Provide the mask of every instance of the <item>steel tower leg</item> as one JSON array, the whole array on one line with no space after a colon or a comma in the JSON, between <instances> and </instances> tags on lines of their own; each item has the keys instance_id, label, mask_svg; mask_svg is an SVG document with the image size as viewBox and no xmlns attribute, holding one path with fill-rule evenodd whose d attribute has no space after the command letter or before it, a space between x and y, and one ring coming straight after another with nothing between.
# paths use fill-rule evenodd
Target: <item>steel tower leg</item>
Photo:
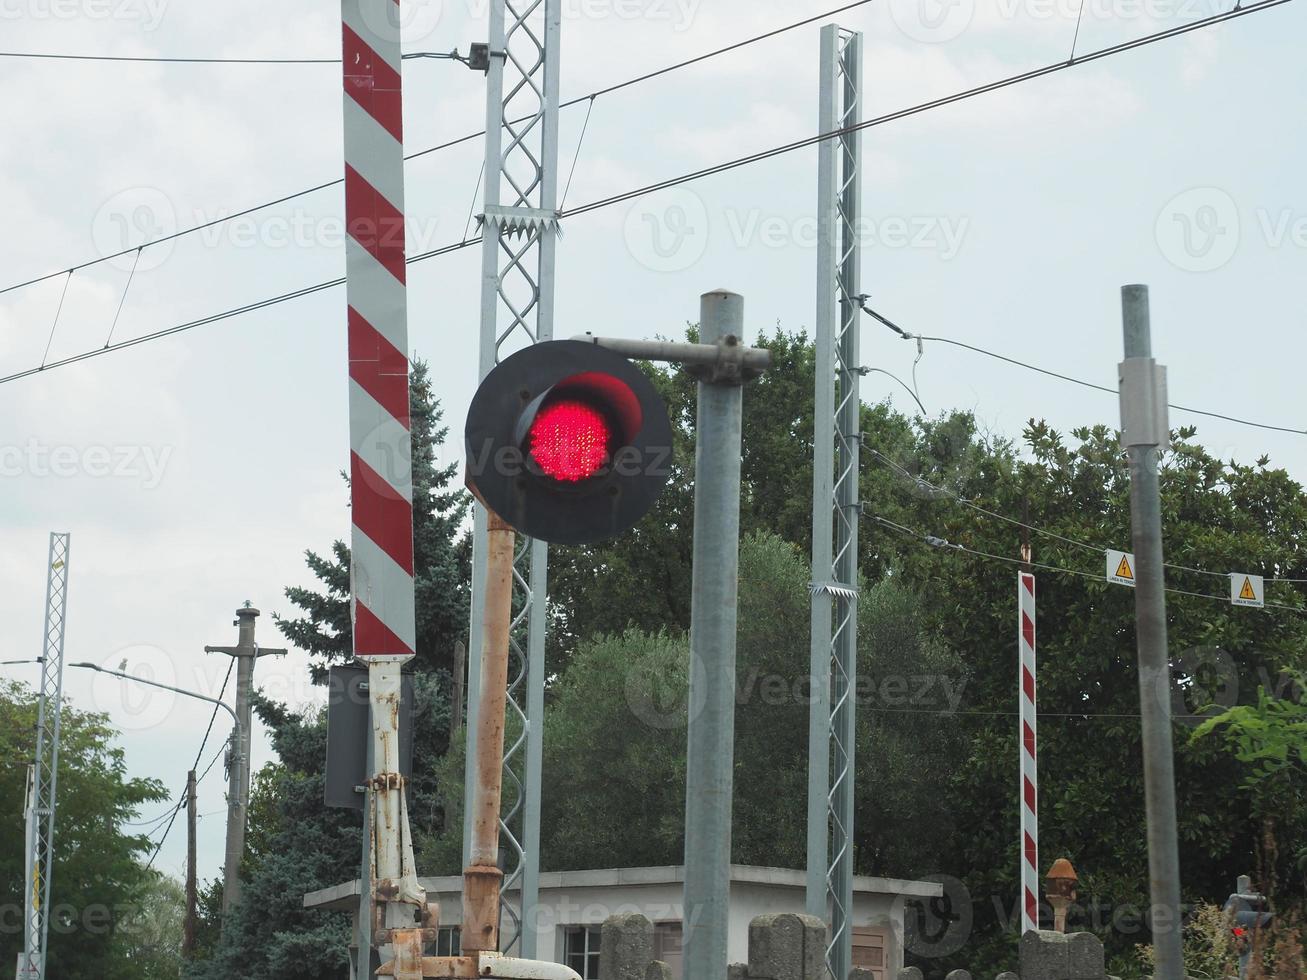
<instances>
[{"instance_id":1,"label":"steel tower leg","mask_svg":"<svg viewBox=\"0 0 1307 980\"><path fill-rule=\"evenodd\" d=\"M820 144L818 186L818 271L816 332L811 663L813 693L809 729L809 771L807 911L830 921L827 965L833 977L846 978L852 966L852 904L857 658L860 395L859 309L861 245L858 235L861 201L860 133L853 132ZM819 132L844 130L861 120L862 35L830 25L822 31Z\"/></svg>"},{"instance_id":2,"label":"steel tower leg","mask_svg":"<svg viewBox=\"0 0 1307 980\"><path fill-rule=\"evenodd\" d=\"M557 238L559 67L561 0L491 0L490 13L484 213L480 217L483 232L480 357L479 374L483 378L499 361L525 346L553 338L554 275ZM524 541L518 550L514 570L515 599L506 713L509 736L504 752L503 881L501 950L528 959L536 958L540 830L540 803L547 576L547 546L541 541ZM482 640L476 625L482 620L487 535L485 511L478 505L474 523L472 629L469 636L467 755L465 791L464 855L470 854L471 790L475 783L475 733Z\"/></svg>"},{"instance_id":3,"label":"steel tower leg","mask_svg":"<svg viewBox=\"0 0 1307 980\"><path fill-rule=\"evenodd\" d=\"M47 586L34 762L31 768L27 818L28 843L24 892L24 945L19 975L24 980L45 980L57 797L57 789L70 537L69 533L50 533Z\"/></svg>"}]
</instances>

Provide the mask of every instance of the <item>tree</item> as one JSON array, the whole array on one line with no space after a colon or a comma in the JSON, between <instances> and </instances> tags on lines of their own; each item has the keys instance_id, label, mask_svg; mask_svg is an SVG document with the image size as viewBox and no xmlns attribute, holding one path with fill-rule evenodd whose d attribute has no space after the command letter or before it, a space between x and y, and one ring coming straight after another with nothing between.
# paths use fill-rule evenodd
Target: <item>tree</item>
<instances>
[{"instance_id":1,"label":"tree","mask_svg":"<svg viewBox=\"0 0 1307 980\"><path fill-rule=\"evenodd\" d=\"M549 870L677 864L683 862L687 716L689 637L681 630L640 631L633 629L583 640L553 687L545 716L542 861ZM790 543L761 531L745 538L741 549L732 860L739 863L801 868L805 860L807 767L809 608L807 561ZM941 691L965 690L967 670L923 629L913 601L892 581L871 589L860 615L863 633L880 641L862 646L860 674L876 682L855 692L862 706L857 749L875 766L875 779L859 789L859 849L902 874L934 871L932 842L952 833L950 812L936 804L949 788L951 761L965 757L965 743L957 729L928 723L899 708L912 704L931 713L948 711ZM424 855L433 869L451 873L458 866L457 829L452 822L450 836L434 842ZM440 762L448 806L461 792L461 758L458 747ZM923 700L921 677L950 679L929 691L930 704Z\"/></svg>"},{"instance_id":2,"label":"tree","mask_svg":"<svg viewBox=\"0 0 1307 980\"><path fill-rule=\"evenodd\" d=\"M1108 426L1082 427L1065 436L1033 418L1017 442L983 432L970 414L957 412L934 419L907 419L883 405L863 405L859 565L869 583L893 581L912 604L923 636L969 666L963 698L945 716L909 715L922 728L907 741L943 727L964 734L968 751L918 773L943 787L924 816L943 818L918 840L939 872L959 877L971 895L972 928L966 955L922 964L940 975L949 966L1006 969L1015 961L1017 876L1015 575L1024 520L1032 525L1040 597L1042 854L1071 856L1082 875L1082 893L1101 905L1072 923L1098 928L1119 963L1147 933L1105 926L1113 913L1148 903L1135 649L1133 595L1102 578L1103 548L1129 548L1129 470L1115 432ZM1215 650L1234 673L1230 694L1251 705L1260 679L1286 666L1302 670L1307 653L1307 620L1301 588L1271 584L1280 607L1249 611L1228 605L1224 572L1235 567L1288 579L1307 577L1307 495L1265 457L1250 465L1215 458L1186 427L1176 431L1161 473L1167 557L1173 686L1154 695L1183 703L1203 686L1200 651ZM614 668L622 652L671 664L678 632L687 626L694 434L692 381L670 371L653 370L677 426L677 471L665 495L632 535L584 549L552 549L550 594L562 627L553 654L558 699L567 696L571 657L605 655ZM745 391L743 531L775 530L802 554L807 554L812 444L811 350L803 336L781 335L763 340L776 353L774 369ZM1188 742L1189 720L1175 730L1185 900L1219 901L1261 848L1260 803L1243 783L1242 765L1213 741ZM879 779L900 763L893 743L865 747L859 740L858 869L893 876L919 864L864 835L886 825ZM1291 900L1301 903L1307 886L1289 848L1280 848L1275 878L1294 882ZM911 664L924 661L898 640L879 640L871 629L862 642ZM1283 820L1276 826L1287 841L1303 840L1303 831ZM626 806L606 793L604 808ZM547 758L563 765L547 742ZM632 627L639 637L620 645Z\"/></svg>"},{"instance_id":3,"label":"tree","mask_svg":"<svg viewBox=\"0 0 1307 980\"><path fill-rule=\"evenodd\" d=\"M1298 895L1307 890L1307 818L1307 722L1307 673L1291 670L1283 672L1276 687L1259 686L1255 704L1236 705L1205 721L1192 735L1193 743L1208 737L1220 738L1242 767L1244 788L1251 794L1254 808L1273 847L1276 832L1291 845L1292 874L1299 878ZM1269 894L1276 892L1275 861L1263 855L1272 876L1260 886Z\"/></svg>"},{"instance_id":4,"label":"tree","mask_svg":"<svg viewBox=\"0 0 1307 980\"><path fill-rule=\"evenodd\" d=\"M145 891L139 904L122 922L119 933L124 954L132 970L131 976L145 980L177 980L182 966L181 943L185 913L185 894L183 884L172 877L160 875L151 887Z\"/></svg>"},{"instance_id":5,"label":"tree","mask_svg":"<svg viewBox=\"0 0 1307 980\"><path fill-rule=\"evenodd\" d=\"M411 367L410 392L417 645L415 666L419 669L452 671L453 643L466 637L471 553L461 540L471 498L456 482L458 463L440 467L436 462L449 429L442 425L443 412L432 388L427 362L415 359ZM336 540L327 558L309 549L305 561L324 587L322 592L300 587L286 588L286 597L305 614L293 619L276 617L277 627L291 643L315 656L313 675L316 682L324 683L328 666L351 660L353 647L350 602L350 549L343 540Z\"/></svg>"},{"instance_id":6,"label":"tree","mask_svg":"<svg viewBox=\"0 0 1307 980\"><path fill-rule=\"evenodd\" d=\"M124 922L137 922L154 902L161 876L146 870L140 859L154 846L146 836L129 832L129 822L139 819L142 806L163 802L167 794L159 780L127 778L124 751L113 744L114 734L104 714L81 711L65 701L62 712L55 850L52 877L47 971L50 977L100 977L113 980L162 976L138 969L132 953L139 948L134 936L125 934ZM5 922L0 932L0 962L15 963L23 941L21 922L25 870L24 817L28 765L35 753L34 738L38 697L29 687L9 682L0 685L0 837L10 844L0 851L0 879L9 898L2 910Z\"/></svg>"}]
</instances>

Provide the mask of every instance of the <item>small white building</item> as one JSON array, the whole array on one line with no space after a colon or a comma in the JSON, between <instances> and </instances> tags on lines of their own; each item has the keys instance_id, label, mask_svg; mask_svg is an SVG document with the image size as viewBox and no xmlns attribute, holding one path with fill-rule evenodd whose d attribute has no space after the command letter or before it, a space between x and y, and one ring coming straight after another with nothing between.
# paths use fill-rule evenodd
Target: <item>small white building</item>
<instances>
[{"instance_id":1,"label":"small white building","mask_svg":"<svg viewBox=\"0 0 1307 980\"><path fill-rule=\"evenodd\" d=\"M680 980L684 874L683 866L541 873L538 958L569 965L586 980L598 977L600 925L612 914L639 912L655 923L655 956L671 965L675 980ZM854 878L853 936L855 965L870 969L878 980L894 978L902 965L903 899L926 899L943 894L938 883L860 876ZM800 871L736 865L731 867L729 962L747 963L748 927L753 918L762 914L805 911L805 875ZM438 955L456 955L461 917L461 877L421 878L430 900L439 902L441 931ZM357 939L360 886L357 880L304 895L304 907L344 911L353 914Z\"/></svg>"}]
</instances>

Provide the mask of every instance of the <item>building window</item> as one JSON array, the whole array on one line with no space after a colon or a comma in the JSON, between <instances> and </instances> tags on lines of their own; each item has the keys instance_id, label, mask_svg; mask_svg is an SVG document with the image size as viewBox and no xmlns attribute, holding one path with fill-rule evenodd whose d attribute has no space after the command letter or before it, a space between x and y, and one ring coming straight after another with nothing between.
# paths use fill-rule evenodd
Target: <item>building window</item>
<instances>
[{"instance_id":1,"label":"building window","mask_svg":"<svg viewBox=\"0 0 1307 980\"><path fill-rule=\"evenodd\" d=\"M461 928L454 926L439 927L436 946L436 956L443 957L455 957L461 955Z\"/></svg>"},{"instance_id":2,"label":"building window","mask_svg":"<svg viewBox=\"0 0 1307 980\"><path fill-rule=\"evenodd\" d=\"M572 969L584 980L596 980L599 976L599 968L601 941L601 929L596 927L590 928L567 928L564 939L565 965Z\"/></svg>"}]
</instances>

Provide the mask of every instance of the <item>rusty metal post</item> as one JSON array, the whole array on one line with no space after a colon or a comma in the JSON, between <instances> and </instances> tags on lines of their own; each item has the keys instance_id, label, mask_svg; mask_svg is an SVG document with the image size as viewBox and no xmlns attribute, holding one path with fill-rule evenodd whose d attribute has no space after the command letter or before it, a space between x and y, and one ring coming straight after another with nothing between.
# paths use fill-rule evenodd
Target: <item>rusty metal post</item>
<instances>
[{"instance_id":1,"label":"rusty metal post","mask_svg":"<svg viewBox=\"0 0 1307 980\"><path fill-rule=\"evenodd\" d=\"M515 537L513 529L494 512L488 512L487 556L479 689L480 703L476 717L476 784L473 789L472 822L469 861L464 873L462 948L465 957L498 950L499 895L502 873L498 866L502 765Z\"/></svg>"}]
</instances>

